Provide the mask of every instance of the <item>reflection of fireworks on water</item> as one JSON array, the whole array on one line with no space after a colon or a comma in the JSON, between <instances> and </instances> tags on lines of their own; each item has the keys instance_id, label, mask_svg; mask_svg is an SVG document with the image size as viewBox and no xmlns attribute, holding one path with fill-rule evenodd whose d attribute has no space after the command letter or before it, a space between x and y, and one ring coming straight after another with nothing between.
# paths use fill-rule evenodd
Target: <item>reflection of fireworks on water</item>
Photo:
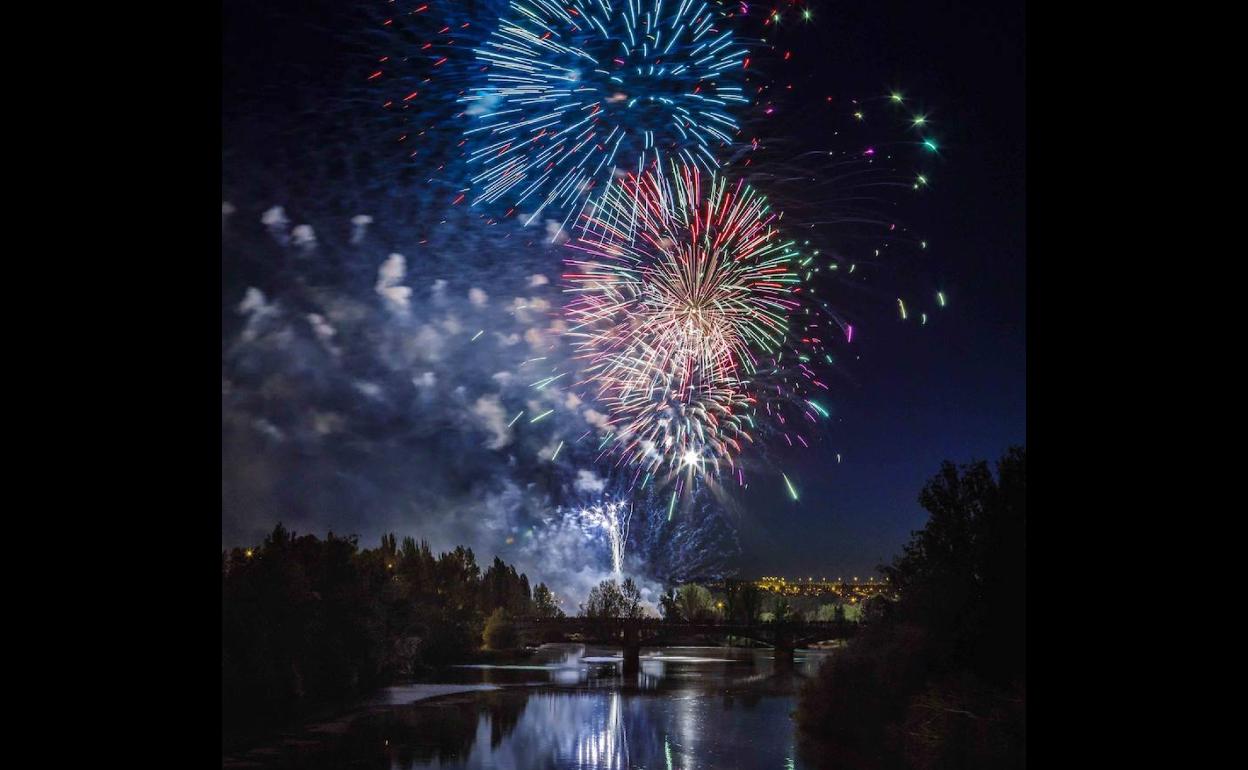
<instances>
[{"instance_id":1,"label":"reflection of fireworks on water","mask_svg":"<svg viewBox=\"0 0 1248 770\"><path fill-rule=\"evenodd\" d=\"M624 557L627 546L629 524L632 514L632 504L619 501L607 501L580 509L576 513L583 526L591 531L600 529L605 533L611 554L613 572L618 576L622 573Z\"/></svg>"}]
</instances>

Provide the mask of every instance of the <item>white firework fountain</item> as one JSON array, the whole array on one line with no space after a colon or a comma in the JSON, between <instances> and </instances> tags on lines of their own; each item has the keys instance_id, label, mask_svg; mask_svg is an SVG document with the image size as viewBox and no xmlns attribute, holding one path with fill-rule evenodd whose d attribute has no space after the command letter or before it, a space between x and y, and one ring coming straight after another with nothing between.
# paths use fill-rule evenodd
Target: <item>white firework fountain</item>
<instances>
[{"instance_id":1,"label":"white firework fountain","mask_svg":"<svg viewBox=\"0 0 1248 770\"><path fill-rule=\"evenodd\" d=\"M617 577L621 575L628 536L628 529L632 511L630 505L617 501L601 503L583 508L577 512L583 526L589 531L600 529L605 533L610 548L613 571Z\"/></svg>"}]
</instances>

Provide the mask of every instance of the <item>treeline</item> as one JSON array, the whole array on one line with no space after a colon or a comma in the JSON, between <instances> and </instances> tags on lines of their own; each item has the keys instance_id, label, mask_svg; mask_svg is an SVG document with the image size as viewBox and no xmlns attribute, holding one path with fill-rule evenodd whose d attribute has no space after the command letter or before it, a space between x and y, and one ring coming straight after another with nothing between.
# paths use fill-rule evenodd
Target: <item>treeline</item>
<instances>
[{"instance_id":1,"label":"treeline","mask_svg":"<svg viewBox=\"0 0 1248 770\"><path fill-rule=\"evenodd\" d=\"M562 612L544 583L531 590L528 577L497 558L482 572L471 549L460 547L435 557L427 542L408 537L399 544L393 534L383 537L379 548L361 550L355 537L295 535L279 524L260 546L222 553L222 707L227 736L236 729L255 730L283 722L306 706L355 696L394 678L411 675L429 667L462 661L491 640L509 647L515 638L508 619L517 615L561 616Z\"/></svg>"},{"instance_id":2,"label":"treeline","mask_svg":"<svg viewBox=\"0 0 1248 770\"><path fill-rule=\"evenodd\" d=\"M802 692L797 717L808 754L824 765L860 768L1020 768L1024 766L1025 726L1025 654L1026 457L1024 448L1012 448L998 461L996 477L984 461L959 468L946 462L920 493L919 501L931 516L923 529L913 533L901 556L882 570L897 590L898 601L886 602L845 651L831 658Z\"/></svg>"},{"instance_id":3,"label":"treeline","mask_svg":"<svg viewBox=\"0 0 1248 770\"><path fill-rule=\"evenodd\" d=\"M859 622L882 611L883 597L876 597L861 604L849 604L838 601L823 603L809 600L794 602L785 597L771 598L752 581L727 579L721 592L716 592L696 583L670 587L659 597L658 609L662 619L675 622L734 622L748 625L780 622L825 621ZM594 619L640 618L645 616L640 590L631 577L619 582L614 579L604 580L592 589L586 601L579 609L579 616Z\"/></svg>"},{"instance_id":4,"label":"treeline","mask_svg":"<svg viewBox=\"0 0 1248 770\"><path fill-rule=\"evenodd\" d=\"M659 611L665 619L687 622L726 621L751 625L761 623L814 621L843 621L856 622L863 619L864 605L837 601L821 603L814 599L804 598L793 601L786 597L770 597L752 581L729 579L724 581L722 591L714 592L699 584L688 584L670 589L659 599Z\"/></svg>"}]
</instances>

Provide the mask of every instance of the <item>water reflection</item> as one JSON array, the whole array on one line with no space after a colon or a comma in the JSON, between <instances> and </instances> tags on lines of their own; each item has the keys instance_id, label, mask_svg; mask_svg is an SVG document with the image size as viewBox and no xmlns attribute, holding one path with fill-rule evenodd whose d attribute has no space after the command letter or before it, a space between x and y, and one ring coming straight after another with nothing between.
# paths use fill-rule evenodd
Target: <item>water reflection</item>
<instances>
[{"instance_id":1,"label":"water reflection","mask_svg":"<svg viewBox=\"0 0 1248 770\"><path fill-rule=\"evenodd\" d=\"M674 768L802 767L794 748L794 729L790 714L796 705L795 690L803 677L813 674L824 655L798 652L792 670L777 670L769 652L715 648L670 648L643 655L641 672L635 679L622 677L622 661L612 650L553 644L524 666L459 667L439 679L446 683L499 685L501 689L460 694L374 711L355 720L344 734L332 742L261 762L268 767L467 768L525 769L530 768Z\"/></svg>"}]
</instances>

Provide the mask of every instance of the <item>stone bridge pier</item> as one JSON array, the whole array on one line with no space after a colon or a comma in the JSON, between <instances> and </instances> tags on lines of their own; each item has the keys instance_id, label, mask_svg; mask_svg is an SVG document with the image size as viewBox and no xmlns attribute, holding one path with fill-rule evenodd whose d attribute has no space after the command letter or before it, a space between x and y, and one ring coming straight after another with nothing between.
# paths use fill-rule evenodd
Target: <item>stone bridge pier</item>
<instances>
[{"instance_id":1,"label":"stone bridge pier","mask_svg":"<svg viewBox=\"0 0 1248 770\"><path fill-rule=\"evenodd\" d=\"M775 633L773 644L773 658L777 671L788 671L794 668L794 655L795 645L792 633L788 629L778 628Z\"/></svg>"},{"instance_id":2,"label":"stone bridge pier","mask_svg":"<svg viewBox=\"0 0 1248 770\"><path fill-rule=\"evenodd\" d=\"M629 623L624 625L622 636L623 658L623 673L625 677L636 677L640 671L640 634L636 624Z\"/></svg>"}]
</instances>

